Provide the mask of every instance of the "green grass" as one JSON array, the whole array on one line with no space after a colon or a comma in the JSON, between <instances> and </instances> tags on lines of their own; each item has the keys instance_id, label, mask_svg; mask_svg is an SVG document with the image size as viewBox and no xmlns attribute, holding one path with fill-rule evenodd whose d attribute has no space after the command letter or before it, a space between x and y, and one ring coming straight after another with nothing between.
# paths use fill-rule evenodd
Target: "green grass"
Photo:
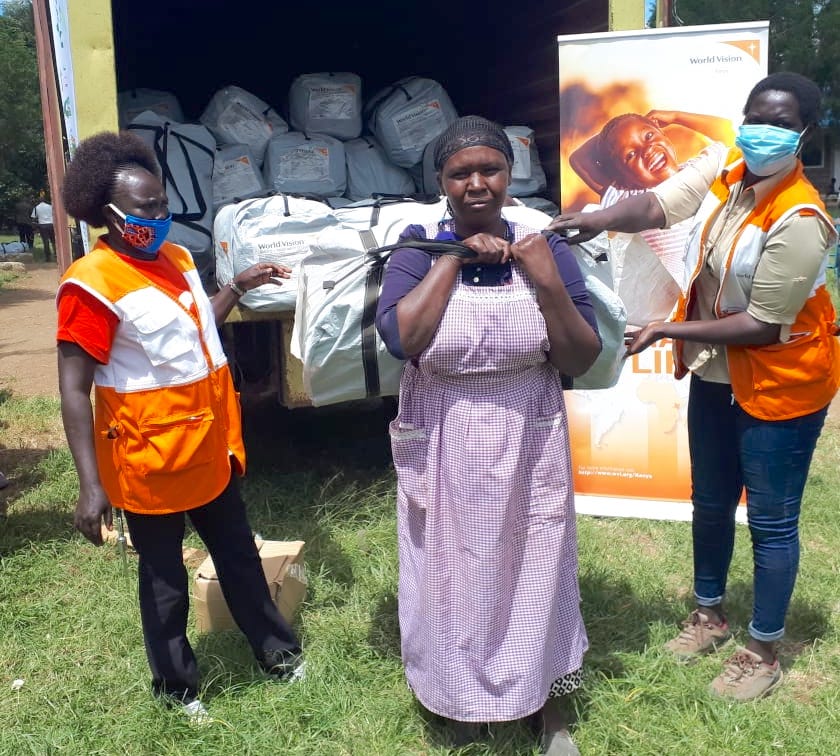
<instances>
[{"instance_id":1,"label":"green grass","mask_svg":"<svg viewBox=\"0 0 840 756\"><path fill-rule=\"evenodd\" d=\"M395 596L397 572L393 482L381 413L375 409L288 412L266 407L245 417L251 465L244 490L254 528L266 538L305 539L310 592L296 622L309 659L306 680L289 686L261 679L243 639L235 633L192 637L203 668L204 697L217 722L197 730L151 700L136 601L136 562L130 561L131 583L124 580L114 547L93 548L71 531L71 513L77 486L69 453L37 439L54 438L58 408L53 400L36 404L3 394L0 407L0 462L18 479L6 493L10 513L0 532L0 754L280 754L322 756L437 756L449 753L441 726L421 711L406 687L401 669ZM579 720L573 732L583 754L807 755L837 753L840 712L840 519L837 515L839 433L827 432L819 444L802 514L802 565L781 657L787 680L775 694L762 702L734 706L708 697L706 687L719 670L721 654L687 667L673 663L660 649L690 607L690 526L686 523L579 518L583 609L590 638L584 689L575 699ZM751 602L751 556L747 530L740 528L731 576L729 612L742 640ZM460 754L533 755L538 753L533 735L523 724L496 725ZM10 690L14 678L26 680L19 692ZM22 432L36 442L15 442ZM188 545L202 545L192 533Z\"/></svg>"}]
</instances>

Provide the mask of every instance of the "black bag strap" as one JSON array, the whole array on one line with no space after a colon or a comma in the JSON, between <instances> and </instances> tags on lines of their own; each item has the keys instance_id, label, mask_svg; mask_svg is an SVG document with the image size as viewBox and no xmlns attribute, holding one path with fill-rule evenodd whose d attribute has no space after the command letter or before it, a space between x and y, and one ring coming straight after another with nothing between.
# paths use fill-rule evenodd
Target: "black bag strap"
<instances>
[{"instance_id":1,"label":"black bag strap","mask_svg":"<svg viewBox=\"0 0 840 756\"><path fill-rule=\"evenodd\" d=\"M365 277L364 300L361 322L361 348L366 397L374 397L380 394L380 381L377 357L376 342L375 317L384 268L384 261L369 266ZM373 233L369 230L360 230L359 235L368 255L377 250L377 241Z\"/></svg>"},{"instance_id":2,"label":"black bag strap","mask_svg":"<svg viewBox=\"0 0 840 756\"><path fill-rule=\"evenodd\" d=\"M359 234L366 251L366 259L372 262L369 266L365 277L364 298L361 322L361 347L366 396L369 398L379 396L380 388L376 342L375 318L385 265L388 258L394 250L407 247L421 249L432 254L441 255L449 254L464 258L472 258L478 255L466 245L458 242L412 239L378 248L376 238L371 230L360 230Z\"/></svg>"},{"instance_id":3,"label":"black bag strap","mask_svg":"<svg viewBox=\"0 0 840 756\"><path fill-rule=\"evenodd\" d=\"M365 266L384 266L393 251L404 248L418 249L435 256L451 255L467 260L477 257L477 253L462 243L455 241L446 241L411 238L397 243L380 247L368 247L365 241L365 237L361 238L366 247L366 251L363 261L346 272L339 279L328 279L323 282L323 289L330 290ZM372 231L366 230L358 233L373 236Z\"/></svg>"}]
</instances>

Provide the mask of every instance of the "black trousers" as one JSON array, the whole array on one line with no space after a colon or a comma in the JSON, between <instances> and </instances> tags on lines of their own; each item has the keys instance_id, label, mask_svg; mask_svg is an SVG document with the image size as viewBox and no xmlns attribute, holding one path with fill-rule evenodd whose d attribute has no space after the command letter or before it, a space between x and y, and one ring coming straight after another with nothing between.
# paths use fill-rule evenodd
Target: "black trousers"
<instances>
[{"instance_id":1,"label":"black trousers","mask_svg":"<svg viewBox=\"0 0 840 756\"><path fill-rule=\"evenodd\" d=\"M270 596L236 476L232 475L228 486L216 499L205 505L185 512L161 515L143 515L125 512L131 540L139 556L139 600L145 647L153 678L152 683L154 695L166 695L189 701L197 695L199 679L196 657L186 635L189 604L188 574L182 560L182 545L187 515L213 558L223 593L234 619L246 637L258 661L263 662L266 653L299 653L300 647L295 634L279 613Z\"/></svg>"},{"instance_id":2,"label":"black trousers","mask_svg":"<svg viewBox=\"0 0 840 756\"><path fill-rule=\"evenodd\" d=\"M51 255L55 258L56 254L55 243L55 234L53 224L37 224L38 231L44 248L45 260L46 261L50 260ZM52 252L50 244L52 241Z\"/></svg>"},{"instance_id":3,"label":"black trousers","mask_svg":"<svg viewBox=\"0 0 840 756\"><path fill-rule=\"evenodd\" d=\"M27 223L18 223L17 227L19 235L19 241L27 246L27 248L31 249L34 243L34 229L32 225Z\"/></svg>"}]
</instances>

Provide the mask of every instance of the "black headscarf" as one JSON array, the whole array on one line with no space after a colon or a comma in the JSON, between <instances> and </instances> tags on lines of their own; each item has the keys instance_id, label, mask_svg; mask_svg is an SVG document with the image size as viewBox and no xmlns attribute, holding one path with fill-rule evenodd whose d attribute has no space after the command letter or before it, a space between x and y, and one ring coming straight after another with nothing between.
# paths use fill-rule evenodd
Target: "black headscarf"
<instances>
[{"instance_id":1,"label":"black headscarf","mask_svg":"<svg viewBox=\"0 0 840 756\"><path fill-rule=\"evenodd\" d=\"M502 127L495 123L479 116L470 115L459 118L449 126L437 139L434 149L434 169L439 172L448 159L457 152L468 147L483 146L495 149L503 153L511 167L515 161L512 147Z\"/></svg>"}]
</instances>

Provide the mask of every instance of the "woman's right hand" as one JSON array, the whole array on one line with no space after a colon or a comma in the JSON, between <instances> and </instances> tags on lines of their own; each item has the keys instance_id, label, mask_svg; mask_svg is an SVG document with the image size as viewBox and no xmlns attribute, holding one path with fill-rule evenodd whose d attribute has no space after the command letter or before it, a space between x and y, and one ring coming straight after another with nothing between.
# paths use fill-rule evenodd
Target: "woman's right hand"
<instances>
[{"instance_id":1,"label":"woman's right hand","mask_svg":"<svg viewBox=\"0 0 840 756\"><path fill-rule=\"evenodd\" d=\"M606 226L600 221L600 212L591 212L585 213L577 212L557 215L548 225L546 230L553 231L563 237L570 244L578 244L590 240L605 230ZM572 230L576 233L568 233Z\"/></svg>"},{"instance_id":2,"label":"woman's right hand","mask_svg":"<svg viewBox=\"0 0 840 756\"><path fill-rule=\"evenodd\" d=\"M489 233L480 233L464 239L462 243L478 254L476 258L462 258L462 264L498 264L508 262L511 258L511 244L506 240Z\"/></svg>"},{"instance_id":3,"label":"woman's right hand","mask_svg":"<svg viewBox=\"0 0 840 756\"><path fill-rule=\"evenodd\" d=\"M83 488L80 491L80 495L76 507L74 517L74 527L88 540L96 546L101 546L103 542L101 529L103 522L109 530L112 526L112 512L110 503L102 487Z\"/></svg>"}]
</instances>

